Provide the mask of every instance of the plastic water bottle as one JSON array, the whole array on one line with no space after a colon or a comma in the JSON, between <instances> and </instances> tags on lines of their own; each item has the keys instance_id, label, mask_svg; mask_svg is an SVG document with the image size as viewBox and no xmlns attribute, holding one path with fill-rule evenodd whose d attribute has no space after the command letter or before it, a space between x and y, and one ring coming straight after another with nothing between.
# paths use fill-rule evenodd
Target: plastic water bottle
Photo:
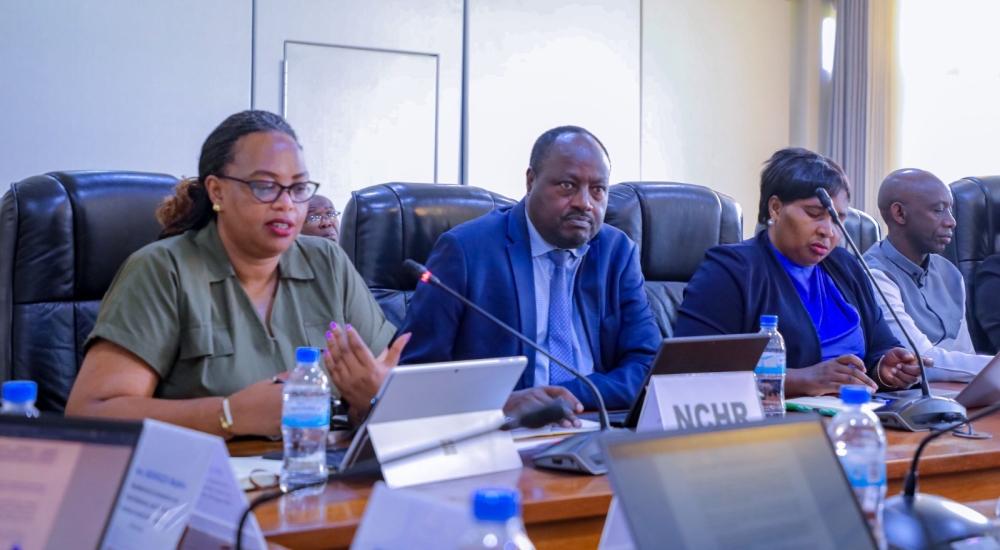
<instances>
[{"instance_id":1,"label":"plastic water bottle","mask_svg":"<svg viewBox=\"0 0 1000 550\"><path fill-rule=\"evenodd\" d=\"M766 417L785 416L784 390L786 373L786 353L784 340L777 329L778 317L773 315L762 315L760 319L761 333L769 335L770 339L755 369L755 374L759 391L762 397L762 407Z\"/></svg>"},{"instance_id":2,"label":"plastic water bottle","mask_svg":"<svg viewBox=\"0 0 1000 550\"><path fill-rule=\"evenodd\" d=\"M0 415L18 416L22 417L37 418L39 415L39 411L35 406L35 402L37 398L37 384L33 381L12 381L4 382L0 391L0 399L2 399L2 406L0 406Z\"/></svg>"},{"instance_id":3,"label":"plastic water bottle","mask_svg":"<svg viewBox=\"0 0 1000 550\"><path fill-rule=\"evenodd\" d=\"M520 517L521 495L517 490L502 488L484 488L476 491L473 495L473 509L475 524L465 536L460 546L461 550L534 550L534 546L528 538Z\"/></svg>"},{"instance_id":4,"label":"plastic water bottle","mask_svg":"<svg viewBox=\"0 0 1000 550\"><path fill-rule=\"evenodd\" d=\"M296 350L296 367L285 382L283 391L282 426L284 454L280 480L281 489L285 490L302 485L324 481L329 474L326 459L326 443L330 420L330 383L326 374L319 364L320 351L316 348L301 347Z\"/></svg>"},{"instance_id":5,"label":"plastic water bottle","mask_svg":"<svg viewBox=\"0 0 1000 550\"><path fill-rule=\"evenodd\" d=\"M879 548L884 550L886 546L882 524L884 500L886 493L886 436L877 415L862 406L870 401L868 389L863 386L842 386L840 396L846 407L833 418L828 427L828 433L843 468L853 488Z\"/></svg>"}]
</instances>

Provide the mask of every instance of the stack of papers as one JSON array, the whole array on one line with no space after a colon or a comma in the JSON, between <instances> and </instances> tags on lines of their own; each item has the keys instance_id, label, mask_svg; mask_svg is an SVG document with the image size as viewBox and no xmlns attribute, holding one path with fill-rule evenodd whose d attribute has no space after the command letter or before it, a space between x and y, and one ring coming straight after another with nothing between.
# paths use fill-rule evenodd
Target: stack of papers
<instances>
[{"instance_id":1,"label":"stack of papers","mask_svg":"<svg viewBox=\"0 0 1000 550\"><path fill-rule=\"evenodd\" d=\"M595 431L600 430L600 423L591 420L581 419L582 426L578 428L564 428L557 426L548 426L537 429L532 429L518 428L510 432L514 440L516 448L520 451L543 445L547 445L553 443L566 437L577 433Z\"/></svg>"},{"instance_id":2,"label":"stack of papers","mask_svg":"<svg viewBox=\"0 0 1000 550\"><path fill-rule=\"evenodd\" d=\"M599 430L600 426L598 422L584 419L581 419L582 426L578 428L574 427L566 428L551 425L536 429L532 429L518 428L511 431L514 440L519 441L536 438L563 437L579 433Z\"/></svg>"}]
</instances>

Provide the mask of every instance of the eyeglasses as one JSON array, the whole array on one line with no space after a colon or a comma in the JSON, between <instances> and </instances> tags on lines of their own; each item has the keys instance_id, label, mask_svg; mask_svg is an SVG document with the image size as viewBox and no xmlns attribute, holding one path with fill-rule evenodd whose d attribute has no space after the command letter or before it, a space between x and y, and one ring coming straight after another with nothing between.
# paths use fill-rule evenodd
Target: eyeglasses
<instances>
[{"instance_id":1,"label":"eyeglasses","mask_svg":"<svg viewBox=\"0 0 1000 550\"><path fill-rule=\"evenodd\" d=\"M341 212L335 210L326 214L317 214L311 215L307 217L307 222L316 225L320 225L324 221L332 222L336 219L340 217Z\"/></svg>"},{"instance_id":2,"label":"eyeglasses","mask_svg":"<svg viewBox=\"0 0 1000 550\"><path fill-rule=\"evenodd\" d=\"M282 192L287 191L292 201L298 203L306 202L311 199L318 189L319 184L315 182L297 182L289 186L285 186L272 181L261 180L255 181L249 181L225 175L216 175L222 179L226 179L236 181L245 184L249 186L255 198L264 203L272 203L277 201L280 197Z\"/></svg>"},{"instance_id":3,"label":"eyeglasses","mask_svg":"<svg viewBox=\"0 0 1000 550\"><path fill-rule=\"evenodd\" d=\"M253 488L253 490L265 490L275 488L279 486L279 475L271 471L260 469L253 469L249 475L248 480Z\"/></svg>"}]
</instances>

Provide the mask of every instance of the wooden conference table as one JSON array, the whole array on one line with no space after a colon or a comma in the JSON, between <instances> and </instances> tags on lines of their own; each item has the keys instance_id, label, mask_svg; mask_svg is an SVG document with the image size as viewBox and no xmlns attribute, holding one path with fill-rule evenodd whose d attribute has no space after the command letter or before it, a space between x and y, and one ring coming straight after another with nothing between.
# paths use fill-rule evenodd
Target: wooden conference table
<instances>
[{"instance_id":1,"label":"wooden conference table","mask_svg":"<svg viewBox=\"0 0 1000 550\"><path fill-rule=\"evenodd\" d=\"M526 465L522 470L429 484L410 489L433 494L437 497L465 503L475 488L492 485L517 486L523 494L523 515L529 536L539 550L597 548L612 494L606 476L585 476L534 469ZM920 490L969 504L989 517L1000 494L1000 414L975 423L976 431L995 434L993 439L975 440L946 435L933 442L925 449L920 468ZM291 549L332 549L347 548L361 519L375 478L363 478L355 480L329 483L323 494L315 497L301 510L282 510L280 504L266 504L259 509L257 517L267 540ZM889 431L887 461L888 495L899 493L914 450L926 433L912 433ZM280 443L256 441L237 441L229 444L232 456L252 456L280 448Z\"/></svg>"}]
</instances>

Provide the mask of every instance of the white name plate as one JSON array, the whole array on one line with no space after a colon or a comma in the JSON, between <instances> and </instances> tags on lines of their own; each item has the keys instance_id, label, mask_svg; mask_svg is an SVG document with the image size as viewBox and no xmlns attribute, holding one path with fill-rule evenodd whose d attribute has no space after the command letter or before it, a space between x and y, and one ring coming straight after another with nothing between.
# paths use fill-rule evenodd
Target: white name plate
<instances>
[{"instance_id":1,"label":"white name plate","mask_svg":"<svg viewBox=\"0 0 1000 550\"><path fill-rule=\"evenodd\" d=\"M764 419L753 372L697 374L652 376L637 426L637 431L688 429L741 424ZM623 511L615 496L611 504L602 535L599 550L634 550L635 546Z\"/></svg>"},{"instance_id":2,"label":"white name plate","mask_svg":"<svg viewBox=\"0 0 1000 550\"><path fill-rule=\"evenodd\" d=\"M637 430L665 430L698 428L739 424L763 419L763 413L757 393L757 387L753 372L718 373L652 376L650 380L646 398L638 422Z\"/></svg>"},{"instance_id":3,"label":"white name plate","mask_svg":"<svg viewBox=\"0 0 1000 550\"><path fill-rule=\"evenodd\" d=\"M144 421L142 432L105 535L101 549L171 550L177 547L187 528L231 544L239 521L248 504L245 494L239 487L230 466L228 451L222 438L148 419ZM243 541L244 548L264 550L266 545L256 520L252 515L244 526Z\"/></svg>"},{"instance_id":4,"label":"white name plate","mask_svg":"<svg viewBox=\"0 0 1000 550\"><path fill-rule=\"evenodd\" d=\"M469 502L440 500L429 494L418 492L412 489L392 489L382 482L377 482L369 496L363 517L351 545L351 550L399 550L444 548L458 548L462 538L473 525Z\"/></svg>"}]
</instances>

